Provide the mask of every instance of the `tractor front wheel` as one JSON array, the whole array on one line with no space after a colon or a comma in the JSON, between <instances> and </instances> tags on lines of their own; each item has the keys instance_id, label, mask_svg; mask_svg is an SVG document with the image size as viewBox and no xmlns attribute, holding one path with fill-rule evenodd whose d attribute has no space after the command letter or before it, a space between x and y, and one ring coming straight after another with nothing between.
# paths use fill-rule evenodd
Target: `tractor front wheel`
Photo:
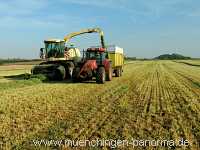
<instances>
[{"instance_id":1,"label":"tractor front wheel","mask_svg":"<svg viewBox=\"0 0 200 150\"><path fill-rule=\"evenodd\" d=\"M108 72L106 74L106 79L107 81L111 81L112 80L112 76L113 72L112 67L110 65Z\"/></svg>"},{"instance_id":2,"label":"tractor front wheel","mask_svg":"<svg viewBox=\"0 0 200 150\"><path fill-rule=\"evenodd\" d=\"M106 75L105 70L105 68L103 67L99 67L96 74L96 82L102 84L106 83L105 82Z\"/></svg>"}]
</instances>

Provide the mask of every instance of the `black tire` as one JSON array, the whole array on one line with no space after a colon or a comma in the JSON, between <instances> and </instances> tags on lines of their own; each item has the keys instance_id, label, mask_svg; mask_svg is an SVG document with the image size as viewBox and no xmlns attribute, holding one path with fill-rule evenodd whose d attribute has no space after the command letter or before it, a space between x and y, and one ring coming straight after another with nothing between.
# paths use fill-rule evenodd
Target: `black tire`
<instances>
[{"instance_id":1,"label":"black tire","mask_svg":"<svg viewBox=\"0 0 200 150\"><path fill-rule=\"evenodd\" d=\"M73 62L68 62L66 65L66 69L67 67L66 71L67 75L67 78L72 79L73 78L72 74L73 76L73 72L75 68L75 67Z\"/></svg>"},{"instance_id":2,"label":"black tire","mask_svg":"<svg viewBox=\"0 0 200 150\"><path fill-rule=\"evenodd\" d=\"M117 68L115 71L115 75L116 77L120 77L120 68Z\"/></svg>"},{"instance_id":3,"label":"black tire","mask_svg":"<svg viewBox=\"0 0 200 150\"><path fill-rule=\"evenodd\" d=\"M66 77L66 70L64 66L61 65L57 67L53 72L53 80L59 80L60 81L65 79Z\"/></svg>"},{"instance_id":4,"label":"black tire","mask_svg":"<svg viewBox=\"0 0 200 150\"><path fill-rule=\"evenodd\" d=\"M96 82L100 84L104 84L105 82L106 75L105 70L105 68L103 67L99 67L96 74Z\"/></svg>"},{"instance_id":5,"label":"black tire","mask_svg":"<svg viewBox=\"0 0 200 150\"><path fill-rule=\"evenodd\" d=\"M107 73L106 74L106 79L107 81L111 81L112 80L112 76L113 72L111 65Z\"/></svg>"},{"instance_id":6,"label":"black tire","mask_svg":"<svg viewBox=\"0 0 200 150\"><path fill-rule=\"evenodd\" d=\"M76 67L73 69L72 78L73 82L78 82L79 81L79 77L80 67Z\"/></svg>"},{"instance_id":7,"label":"black tire","mask_svg":"<svg viewBox=\"0 0 200 150\"><path fill-rule=\"evenodd\" d=\"M122 72L123 72L122 68L120 68L120 76L122 76Z\"/></svg>"}]
</instances>

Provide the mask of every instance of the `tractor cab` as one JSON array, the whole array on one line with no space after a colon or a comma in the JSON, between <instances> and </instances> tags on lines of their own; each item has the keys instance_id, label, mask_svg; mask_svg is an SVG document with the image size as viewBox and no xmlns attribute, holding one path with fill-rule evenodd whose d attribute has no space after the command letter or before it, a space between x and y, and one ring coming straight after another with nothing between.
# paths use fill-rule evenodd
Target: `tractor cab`
<instances>
[{"instance_id":1,"label":"tractor cab","mask_svg":"<svg viewBox=\"0 0 200 150\"><path fill-rule=\"evenodd\" d=\"M107 55L107 51L106 53L105 48L97 47L98 48L95 47L91 47L93 48L88 48L85 54L85 59L88 60L96 60L97 62L97 64L103 63L101 62L106 59L108 56Z\"/></svg>"}]
</instances>

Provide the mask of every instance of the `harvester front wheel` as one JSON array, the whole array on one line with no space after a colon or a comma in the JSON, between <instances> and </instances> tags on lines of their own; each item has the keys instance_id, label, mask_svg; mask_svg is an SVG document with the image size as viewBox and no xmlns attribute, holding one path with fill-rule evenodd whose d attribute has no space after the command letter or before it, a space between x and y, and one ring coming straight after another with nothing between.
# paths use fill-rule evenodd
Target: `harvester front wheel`
<instances>
[{"instance_id":1,"label":"harvester front wheel","mask_svg":"<svg viewBox=\"0 0 200 150\"><path fill-rule=\"evenodd\" d=\"M66 77L66 70L64 66L61 65L53 71L54 76L55 80L64 80Z\"/></svg>"},{"instance_id":2,"label":"harvester front wheel","mask_svg":"<svg viewBox=\"0 0 200 150\"><path fill-rule=\"evenodd\" d=\"M105 68L103 67L99 67L97 71L96 78L96 82L102 84L106 83L105 82L106 75L105 70Z\"/></svg>"}]
</instances>

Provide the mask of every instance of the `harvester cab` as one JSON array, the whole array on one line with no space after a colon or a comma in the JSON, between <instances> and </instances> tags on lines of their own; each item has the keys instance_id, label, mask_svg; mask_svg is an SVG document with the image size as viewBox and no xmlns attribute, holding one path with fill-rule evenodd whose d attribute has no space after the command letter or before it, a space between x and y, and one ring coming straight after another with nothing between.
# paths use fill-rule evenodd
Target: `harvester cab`
<instances>
[{"instance_id":1,"label":"harvester cab","mask_svg":"<svg viewBox=\"0 0 200 150\"><path fill-rule=\"evenodd\" d=\"M65 40L55 39L44 40L45 48L40 48L40 58L45 60L48 61L62 60L64 59L68 60L72 60L76 57L79 57L80 59L80 50L77 48L73 46L75 45L66 46L66 44Z\"/></svg>"},{"instance_id":2,"label":"harvester cab","mask_svg":"<svg viewBox=\"0 0 200 150\"><path fill-rule=\"evenodd\" d=\"M45 45L45 54L46 58L45 56L46 59L55 58L63 58L64 56L65 45L65 41L64 40L54 39L49 39L51 40L46 40L44 41Z\"/></svg>"}]
</instances>

